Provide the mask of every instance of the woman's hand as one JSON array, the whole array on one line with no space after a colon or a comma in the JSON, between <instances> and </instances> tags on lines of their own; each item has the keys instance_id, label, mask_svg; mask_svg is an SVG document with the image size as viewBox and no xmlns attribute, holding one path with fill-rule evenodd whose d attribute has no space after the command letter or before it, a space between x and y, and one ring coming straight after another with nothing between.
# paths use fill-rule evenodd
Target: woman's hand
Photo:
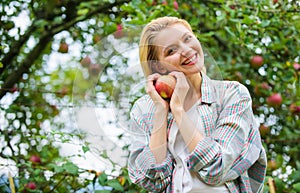
<instances>
[{"instance_id":1,"label":"woman's hand","mask_svg":"<svg viewBox=\"0 0 300 193\"><path fill-rule=\"evenodd\" d=\"M172 112L184 111L184 105L186 96L190 87L184 74L185 73L174 71L169 74L173 76L176 78L176 85L172 96L170 102L170 108Z\"/></svg>"},{"instance_id":2,"label":"woman's hand","mask_svg":"<svg viewBox=\"0 0 300 193\"><path fill-rule=\"evenodd\" d=\"M156 90L154 85L156 80L161 76L160 74L156 73L155 74L149 75L147 79L146 90L147 94L150 96L153 101L156 108L156 111L162 111L166 113L169 111L169 105L167 101L162 98Z\"/></svg>"},{"instance_id":3,"label":"woman's hand","mask_svg":"<svg viewBox=\"0 0 300 193\"><path fill-rule=\"evenodd\" d=\"M153 101L155 106L155 112L153 118L153 128L151 132L150 142L149 143L149 147L151 151L155 157L157 163L161 163L166 159L167 155L167 117L169 109L169 105L167 101L162 98L156 90L154 85L155 81L162 75L156 74L149 75L147 79L146 90L146 91Z\"/></svg>"}]
</instances>

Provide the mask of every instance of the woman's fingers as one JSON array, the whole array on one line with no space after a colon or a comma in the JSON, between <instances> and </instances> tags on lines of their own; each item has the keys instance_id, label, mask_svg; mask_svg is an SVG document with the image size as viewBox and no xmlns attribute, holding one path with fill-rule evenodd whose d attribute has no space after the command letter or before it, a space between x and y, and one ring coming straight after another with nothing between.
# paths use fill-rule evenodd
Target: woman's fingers
<instances>
[{"instance_id":1,"label":"woman's fingers","mask_svg":"<svg viewBox=\"0 0 300 193\"><path fill-rule=\"evenodd\" d=\"M156 74L149 75L147 78L146 88L146 92L150 95L151 95L156 92L154 84L155 82L160 76L159 74L155 73Z\"/></svg>"},{"instance_id":2,"label":"woman's fingers","mask_svg":"<svg viewBox=\"0 0 300 193\"><path fill-rule=\"evenodd\" d=\"M150 75L147 77L146 90L147 94L150 96L154 103L156 107L160 106L161 107L164 109L169 109L169 105L168 105L167 101L164 100L159 94L156 90L155 87L155 82L161 75L157 73Z\"/></svg>"},{"instance_id":3,"label":"woman's fingers","mask_svg":"<svg viewBox=\"0 0 300 193\"><path fill-rule=\"evenodd\" d=\"M170 104L171 109L177 108L182 109L184 105L185 98L189 89L189 85L185 76L184 73L180 72L171 72L170 75L174 76L176 79L176 85L171 99Z\"/></svg>"},{"instance_id":4,"label":"woman's fingers","mask_svg":"<svg viewBox=\"0 0 300 193\"><path fill-rule=\"evenodd\" d=\"M174 76L176 79L176 84L174 92L178 94L180 93L182 96L186 96L185 95L189 89L189 85L185 76L184 73L180 72L179 72L173 71L175 72L171 72L170 75Z\"/></svg>"}]
</instances>

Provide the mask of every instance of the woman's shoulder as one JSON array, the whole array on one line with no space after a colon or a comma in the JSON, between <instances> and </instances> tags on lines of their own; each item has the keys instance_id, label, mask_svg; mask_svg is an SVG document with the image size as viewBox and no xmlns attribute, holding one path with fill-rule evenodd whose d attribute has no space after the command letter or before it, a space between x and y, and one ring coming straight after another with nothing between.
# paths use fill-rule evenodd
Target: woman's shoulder
<instances>
[{"instance_id":1,"label":"woman's shoulder","mask_svg":"<svg viewBox=\"0 0 300 193\"><path fill-rule=\"evenodd\" d=\"M134 105L144 105L152 103L152 100L148 94L146 94L140 97L135 100Z\"/></svg>"},{"instance_id":2,"label":"woman's shoulder","mask_svg":"<svg viewBox=\"0 0 300 193\"><path fill-rule=\"evenodd\" d=\"M238 95L241 97L250 97L250 94L248 88L243 84L237 81L231 80L211 80L212 85L215 87L215 90L223 91L224 94L228 94L230 93Z\"/></svg>"},{"instance_id":3,"label":"woman's shoulder","mask_svg":"<svg viewBox=\"0 0 300 193\"><path fill-rule=\"evenodd\" d=\"M137 111L135 110L144 111L149 111L149 109L153 108L153 102L149 95L147 94L144 95L136 99L133 104L131 111Z\"/></svg>"}]
</instances>

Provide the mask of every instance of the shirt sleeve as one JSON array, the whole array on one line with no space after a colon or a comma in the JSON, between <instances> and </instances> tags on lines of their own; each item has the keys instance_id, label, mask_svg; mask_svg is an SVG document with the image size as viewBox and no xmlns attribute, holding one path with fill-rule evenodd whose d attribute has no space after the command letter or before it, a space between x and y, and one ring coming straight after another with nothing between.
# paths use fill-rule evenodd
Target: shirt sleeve
<instances>
[{"instance_id":1,"label":"shirt sleeve","mask_svg":"<svg viewBox=\"0 0 300 193\"><path fill-rule=\"evenodd\" d=\"M150 132L152 128L151 115L147 114L144 114L138 104L140 104L136 103L133 108L131 112L131 118L130 135L133 141L130 146L130 153L129 157L128 166L129 176L133 183L137 184L149 191L158 192L162 192L171 182L171 178L173 167L173 161L169 152L168 151L167 156L163 163L157 164L155 158L150 149L148 145L149 145ZM144 108L145 111L145 105Z\"/></svg>"},{"instance_id":2,"label":"shirt sleeve","mask_svg":"<svg viewBox=\"0 0 300 193\"><path fill-rule=\"evenodd\" d=\"M199 142L193 152L187 157L186 161L189 169L198 172L200 176L206 184L216 185L237 179L238 177L242 175L258 161L263 149L259 132L252 110L252 101L249 93L246 87L236 82L227 85L222 98L220 96L220 113L216 122L214 132L203 140ZM262 164L262 172L265 168ZM264 178L262 173L261 179Z\"/></svg>"}]
</instances>

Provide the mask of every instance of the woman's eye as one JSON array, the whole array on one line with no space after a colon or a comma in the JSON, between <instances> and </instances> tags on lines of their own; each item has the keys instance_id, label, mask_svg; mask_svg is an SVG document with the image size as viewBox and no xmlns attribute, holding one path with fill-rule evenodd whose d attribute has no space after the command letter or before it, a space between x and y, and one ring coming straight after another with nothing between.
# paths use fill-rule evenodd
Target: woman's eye
<instances>
[{"instance_id":1,"label":"woman's eye","mask_svg":"<svg viewBox=\"0 0 300 193\"><path fill-rule=\"evenodd\" d=\"M169 55L173 54L176 50L173 48L167 50L167 55Z\"/></svg>"},{"instance_id":2,"label":"woman's eye","mask_svg":"<svg viewBox=\"0 0 300 193\"><path fill-rule=\"evenodd\" d=\"M187 35L185 38L185 41L189 41L192 37L191 35Z\"/></svg>"}]
</instances>

